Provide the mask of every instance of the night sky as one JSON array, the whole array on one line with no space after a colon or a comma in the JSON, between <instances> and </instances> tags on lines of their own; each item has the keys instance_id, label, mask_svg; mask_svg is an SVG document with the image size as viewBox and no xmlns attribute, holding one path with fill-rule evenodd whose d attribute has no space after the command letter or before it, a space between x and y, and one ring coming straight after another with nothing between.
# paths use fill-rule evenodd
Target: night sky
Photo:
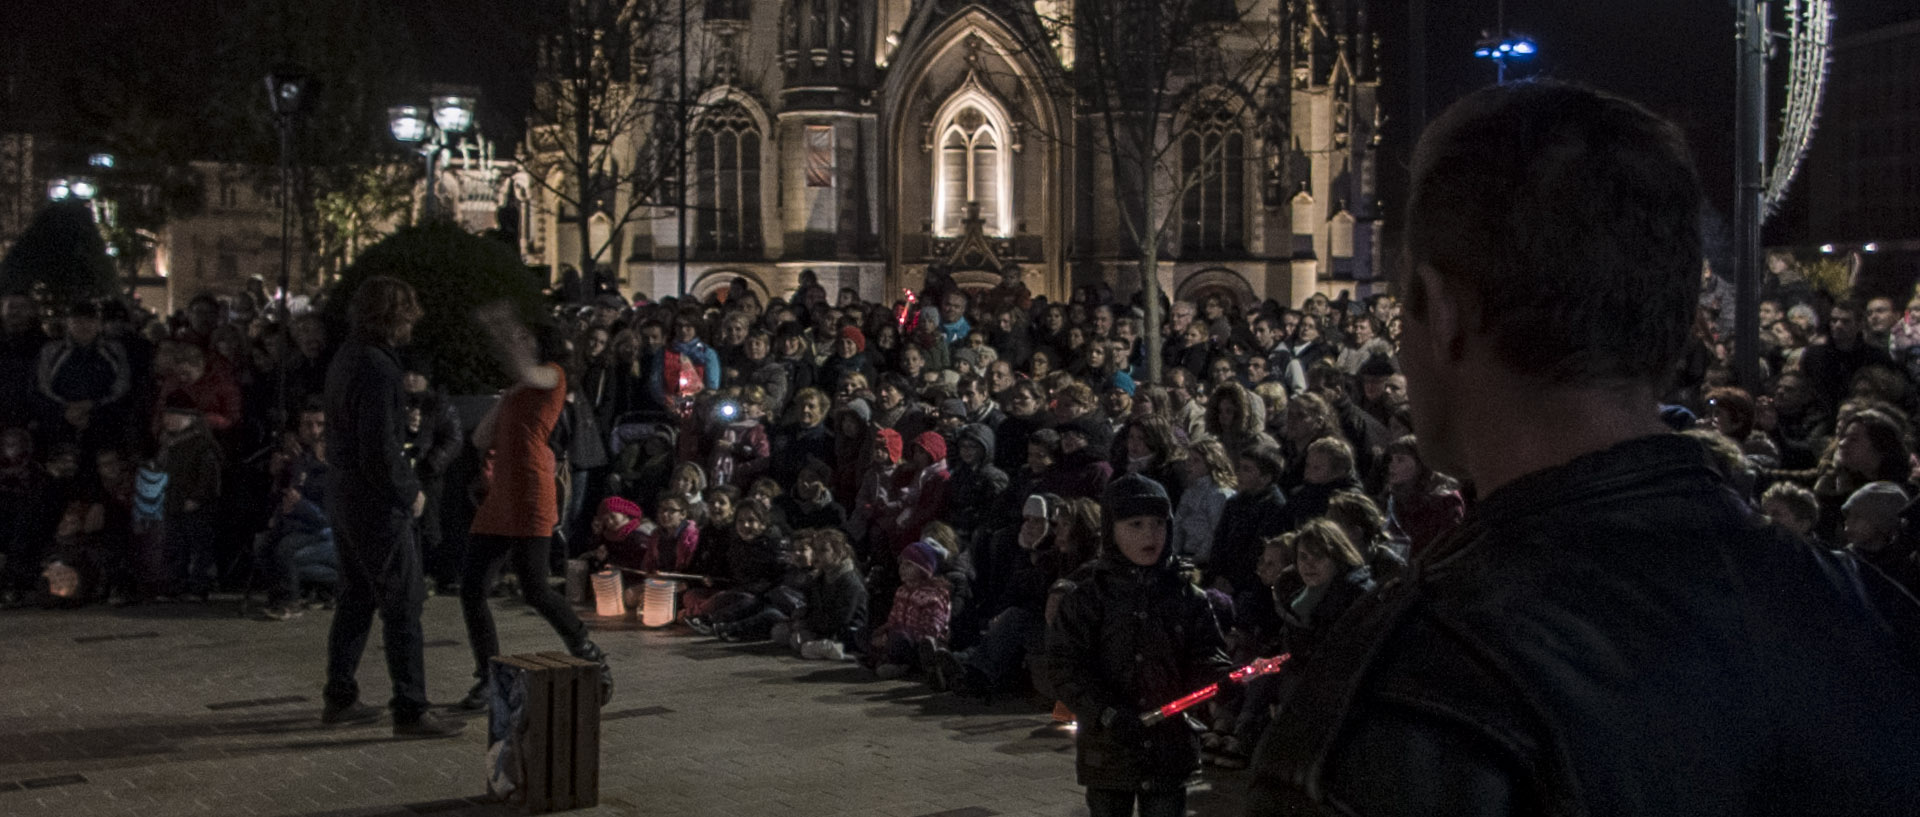
<instances>
[{"instance_id":1,"label":"night sky","mask_svg":"<svg viewBox=\"0 0 1920 817\"><path fill-rule=\"evenodd\" d=\"M1694 146L1712 202L1724 212L1731 190L1733 46L1733 5L1724 0L1506 0L1506 27L1533 36L1542 53L1513 73L1577 80L1639 100L1682 125ZM163 4L125 0L68 0L56 3L18 3L8 12L9 30L0 33L0 80L39 105L0 110L0 131L58 120L59 92L46 78L61 71L63 61L91 59L99 50L178 49L216 51L235 46L207 36L208 23L240 5L270 0L170 0ZM515 139L530 95L531 54L513 8L528 5L497 0L334 0L342 8L378 1L399 12L414 43L408 65L393 66L396 73L422 81L478 85L483 95L482 126L499 141ZM1470 56L1474 41L1497 24L1495 0L1427 0L1427 116L1435 115L1452 99L1494 79L1494 66ZM1376 17L1384 32L1385 92L1389 118L1389 165L1402 165L1413 131L1404 0L1375 0ZM1920 16L1916 0L1836 0L1840 35ZM1402 174L1390 167L1383 180L1389 200L1396 194ZM153 63L175 71L178 60L156 56Z\"/></svg>"}]
</instances>

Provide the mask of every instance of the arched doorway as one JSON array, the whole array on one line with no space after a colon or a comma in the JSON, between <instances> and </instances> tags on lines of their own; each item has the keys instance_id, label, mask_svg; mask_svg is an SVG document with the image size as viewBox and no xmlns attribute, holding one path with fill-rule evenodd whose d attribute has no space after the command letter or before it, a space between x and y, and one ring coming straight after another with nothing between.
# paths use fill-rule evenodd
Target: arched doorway
<instances>
[{"instance_id":1,"label":"arched doorway","mask_svg":"<svg viewBox=\"0 0 1920 817\"><path fill-rule=\"evenodd\" d=\"M1235 311L1246 314L1259 305L1254 290L1245 278L1237 272L1222 267L1196 271L1183 279L1175 288L1175 299L1201 304L1209 297L1220 296L1227 305L1230 312Z\"/></svg>"},{"instance_id":2,"label":"arched doorway","mask_svg":"<svg viewBox=\"0 0 1920 817\"><path fill-rule=\"evenodd\" d=\"M709 296L726 289L735 279L743 280L748 288L763 305L769 302L770 298L768 289L755 273L749 271L725 269L709 271L698 278L689 286L691 297L702 302Z\"/></svg>"}]
</instances>

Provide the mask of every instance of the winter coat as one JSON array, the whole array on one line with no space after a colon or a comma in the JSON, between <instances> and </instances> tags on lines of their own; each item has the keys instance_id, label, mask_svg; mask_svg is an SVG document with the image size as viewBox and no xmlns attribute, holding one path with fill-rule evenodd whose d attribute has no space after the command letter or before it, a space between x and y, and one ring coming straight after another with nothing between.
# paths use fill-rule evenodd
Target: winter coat
<instances>
[{"instance_id":1,"label":"winter coat","mask_svg":"<svg viewBox=\"0 0 1920 817\"><path fill-rule=\"evenodd\" d=\"M1062 456L1054 466L1037 475L1033 488L1033 492L1052 493L1064 498L1088 498L1099 500L1113 474L1111 466L1099 457L1094 446L1090 445L1085 449Z\"/></svg>"},{"instance_id":2,"label":"winter coat","mask_svg":"<svg viewBox=\"0 0 1920 817\"><path fill-rule=\"evenodd\" d=\"M782 425L773 430L770 442L770 457L766 475L785 488L792 486L809 459L814 459L832 468L837 462L832 434L824 423L801 427L797 422Z\"/></svg>"},{"instance_id":3,"label":"winter coat","mask_svg":"<svg viewBox=\"0 0 1920 817\"><path fill-rule=\"evenodd\" d=\"M856 646L862 643L862 636L866 626L868 599L867 589L859 572L849 561L825 568L809 587L802 628L813 637L834 639L846 645Z\"/></svg>"},{"instance_id":4,"label":"winter coat","mask_svg":"<svg viewBox=\"0 0 1920 817\"><path fill-rule=\"evenodd\" d=\"M739 385L758 385L764 390L770 415L777 416L780 411L785 408L792 393L792 366L790 362L768 357L758 362L742 361Z\"/></svg>"},{"instance_id":5,"label":"winter coat","mask_svg":"<svg viewBox=\"0 0 1920 817\"><path fill-rule=\"evenodd\" d=\"M716 424L710 433L708 472L716 485L733 484L744 489L765 470L771 450L768 436L764 425L756 420L743 419L735 422Z\"/></svg>"},{"instance_id":6,"label":"winter coat","mask_svg":"<svg viewBox=\"0 0 1920 817\"><path fill-rule=\"evenodd\" d=\"M998 524L1002 512L1002 498L1009 486L1009 479L1006 473L988 461L972 467L962 462L953 468L949 492L952 523L965 542L977 528ZM957 441L970 441L979 445L989 458L995 448L995 433L984 425L968 424L958 432ZM950 447L958 463L957 444Z\"/></svg>"},{"instance_id":7,"label":"winter coat","mask_svg":"<svg viewBox=\"0 0 1920 817\"><path fill-rule=\"evenodd\" d=\"M165 513L169 519L187 511L184 504L190 500L196 504L196 511L206 511L221 494L221 463L219 447L203 425L196 421L194 426L177 437L166 441L156 460L157 468L168 475L165 502Z\"/></svg>"},{"instance_id":8,"label":"winter coat","mask_svg":"<svg viewBox=\"0 0 1920 817\"><path fill-rule=\"evenodd\" d=\"M607 563L611 565L638 568L651 558L657 530L643 523L636 526L623 537L615 538L603 538L596 540L596 545L607 549Z\"/></svg>"},{"instance_id":9,"label":"winter coat","mask_svg":"<svg viewBox=\"0 0 1920 817\"><path fill-rule=\"evenodd\" d=\"M892 551L896 553L918 539L927 522L948 518L951 474L944 459L926 467L888 504L887 511L892 515L884 521L886 529L892 534Z\"/></svg>"},{"instance_id":10,"label":"winter coat","mask_svg":"<svg viewBox=\"0 0 1920 817\"><path fill-rule=\"evenodd\" d=\"M1209 562L1213 549L1213 538L1226 503L1234 494L1233 490L1216 485L1210 477L1202 476L1189 485L1182 494L1175 511L1171 545L1175 555L1191 557L1198 563Z\"/></svg>"},{"instance_id":11,"label":"winter coat","mask_svg":"<svg viewBox=\"0 0 1920 817\"><path fill-rule=\"evenodd\" d=\"M441 394L432 393L422 408L422 421L420 430L414 435L413 444L421 453L416 468L422 482L443 478L454 461L459 455L464 443L461 420L455 406Z\"/></svg>"},{"instance_id":12,"label":"winter coat","mask_svg":"<svg viewBox=\"0 0 1920 817\"><path fill-rule=\"evenodd\" d=\"M832 500L829 494L826 502L817 504L804 502L788 493L775 500L775 507L786 517L786 528L796 531L822 528L841 529L845 524L847 516L844 508Z\"/></svg>"},{"instance_id":13,"label":"winter coat","mask_svg":"<svg viewBox=\"0 0 1920 817\"><path fill-rule=\"evenodd\" d=\"M421 489L418 476L401 455L405 441L405 400L401 367L391 347L348 340L334 356L328 373L326 442L330 469L329 501L345 512L409 509Z\"/></svg>"},{"instance_id":14,"label":"winter coat","mask_svg":"<svg viewBox=\"0 0 1920 817\"><path fill-rule=\"evenodd\" d=\"M903 584L897 588L886 622L874 632L872 641L883 649L889 636L897 633L914 642L930 637L943 645L948 642L951 607L951 587L944 579L933 578L909 584Z\"/></svg>"},{"instance_id":15,"label":"winter coat","mask_svg":"<svg viewBox=\"0 0 1920 817\"><path fill-rule=\"evenodd\" d=\"M84 346L68 341L48 344L41 348L37 365L39 394L57 407L75 401L90 401L97 406L115 402L128 395L130 385L130 370L126 353L118 342L103 338Z\"/></svg>"},{"instance_id":16,"label":"winter coat","mask_svg":"<svg viewBox=\"0 0 1920 817\"><path fill-rule=\"evenodd\" d=\"M1205 566L1208 579L1225 578L1230 582L1236 595L1261 586L1256 568L1265 540L1288 530L1291 522L1287 501L1276 486L1270 486L1266 491L1259 493L1242 492L1227 500L1223 507L1219 525L1213 538L1213 548L1210 561Z\"/></svg>"},{"instance_id":17,"label":"winter coat","mask_svg":"<svg viewBox=\"0 0 1920 817\"><path fill-rule=\"evenodd\" d=\"M696 523L688 521L682 523L677 531L667 533L656 526L649 536L644 556L639 563L643 571L685 572L702 573L696 568L697 556L701 549L700 531Z\"/></svg>"},{"instance_id":18,"label":"winter coat","mask_svg":"<svg viewBox=\"0 0 1920 817\"><path fill-rule=\"evenodd\" d=\"M1341 491L1360 491L1362 486L1350 475L1344 475L1330 482L1318 484L1303 483L1293 489L1288 498L1287 505L1290 519L1289 528L1297 527L1306 521L1325 515L1333 495Z\"/></svg>"},{"instance_id":19,"label":"winter coat","mask_svg":"<svg viewBox=\"0 0 1920 817\"><path fill-rule=\"evenodd\" d=\"M1204 593L1176 573L1165 558L1160 565L1140 567L1108 555L1075 574L1074 585L1062 599L1047 636L1047 673L1052 693L1076 715L1076 775L1079 784L1091 788L1162 791L1181 788L1199 766L1199 738L1185 718L1173 718L1134 732L1142 737L1139 743L1122 743L1102 719L1132 718L1221 679L1229 668L1223 636Z\"/></svg>"},{"instance_id":20,"label":"winter coat","mask_svg":"<svg viewBox=\"0 0 1920 817\"><path fill-rule=\"evenodd\" d=\"M763 593L780 583L792 563L792 555L788 540L772 533L766 533L752 540L743 540L736 537L727 551L728 575L736 581L735 589L753 593Z\"/></svg>"},{"instance_id":21,"label":"winter coat","mask_svg":"<svg viewBox=\"0 0 1920 817\"><path fill-rule=\"evenodd\" d=\"M1008 415L995 427L996 445L993 455L995 465L1011 475L1028 463L1028 443L1033 433L1047 426L1045 415L1036 413L1025 417Z\"/></svg>"},{"instance_id":22,"label":"winter coat","mask_svg":"<svg viewBox=\"0 0 1920 817\"><path fill-rule=\"evenodd\" d=\"M1357 601L1376 587L1370 567L1364 564L1350 569L1333 580L1320 595L1319 600L1301 615L1295 609L1295 600L1313 592L1301 587L1288 598L1278 598L1276 606L1282 622L1282 647L1296 658L1303 659L1315 650L1335 623Z\"/></svg>"}]
</instances>

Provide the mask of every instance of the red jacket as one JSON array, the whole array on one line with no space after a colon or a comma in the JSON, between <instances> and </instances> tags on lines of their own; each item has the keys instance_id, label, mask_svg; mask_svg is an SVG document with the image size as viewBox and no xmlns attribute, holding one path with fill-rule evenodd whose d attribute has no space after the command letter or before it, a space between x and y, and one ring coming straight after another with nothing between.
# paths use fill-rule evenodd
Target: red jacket
<instances>
[{"instance_id":1,"label":"red jacket","mask_svg":"<svg viewBox=\"0 0 1920 817\"><path fill-rule=\"evenodd\" d=\"M242 408L241 394L237 384L224 368L209 365L201 378L187 385L172 381L162 381L154 406L153 417L159 418L169 396L176 392L184 393L191 399L195 408L200 411L209 430L220 432L230 428L240 419Z\"/></svg>"}]
</instances>

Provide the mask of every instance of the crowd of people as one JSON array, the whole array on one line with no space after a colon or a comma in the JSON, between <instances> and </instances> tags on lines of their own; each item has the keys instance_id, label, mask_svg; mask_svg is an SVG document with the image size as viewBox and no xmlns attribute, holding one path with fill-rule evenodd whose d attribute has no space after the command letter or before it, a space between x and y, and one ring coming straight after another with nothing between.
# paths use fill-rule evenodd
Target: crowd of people
<instances>
[{"instance_id":1,"label":"crowd of people","mask_svg":"<svg viewBox=\"0 0 1920 817\"><path fill-rule=\"evenodd\" d=\"M531 332L501 312L473 316L496 340L513 386L486 418L462 418L434 381L431 357L393 337L404 418L401 461L378 463L356 449L354 469L392 468L394 523L411 525L426 581L464 601L480 679L463 705L486 705L485 659L497 647L485 601L509 561L519 592L580 656L605 660L548 582L562 560L683 580L679 622L700 635L730 641L776 640L804 659L861 662L880 678L918 677L937 690L984 696L1035 690L1080 724L1081 778L1103 813L1160 809L1201 761L1242 767L1299 675L1286 671L1234 686L1196 713L1203 736L1142 726L1137 715L1258 657L1289 654L1297 664L1338 646L1331 624L1461 527L1477 492L1425 463L1403 373L1403 307L1392 294L1244 304L1221 295L1167 303L1165 327L1146 326L1141 299L1116 300L1107 285L1082 286L1063 302L1029 294L1014 273L992 290L964 291L943 278L892 304L828 291L806 272L795 290L764 302L741 280L703 300L628 296L606 286L588 303L562 303ZM280 326L259 291L199 298L163 321L117 301L74 304L55 317L24 294L0 300L0 516L7 601L66 605L203 599L219 588L265 594L264 618L281 621L328 602L341 579L339 497L326 501L330 410L379 414L327 382L341 333L312 313ZM1920 593L1920 467L1912 418L1920 406L1920 287L1901 313L1883 296L1861 302L1816 290L1781 262L1759 308L1767 385L1755 393L1734 385L1729 366L1730 301L1724 283L1705 273L1689 338L1661 393L1660 423L1706 450L1739 504L1877 580L1865 584L1878 594ZM329 706L348 707L358 694L330 675ZM1475 408L1476 413L1566 409L1551 402ZM1550 316L1516 312L1519 323L1554 332ZM1147 361L1149 332L1162 335L1160 360Z\"/></svg>"}]
</instances>

